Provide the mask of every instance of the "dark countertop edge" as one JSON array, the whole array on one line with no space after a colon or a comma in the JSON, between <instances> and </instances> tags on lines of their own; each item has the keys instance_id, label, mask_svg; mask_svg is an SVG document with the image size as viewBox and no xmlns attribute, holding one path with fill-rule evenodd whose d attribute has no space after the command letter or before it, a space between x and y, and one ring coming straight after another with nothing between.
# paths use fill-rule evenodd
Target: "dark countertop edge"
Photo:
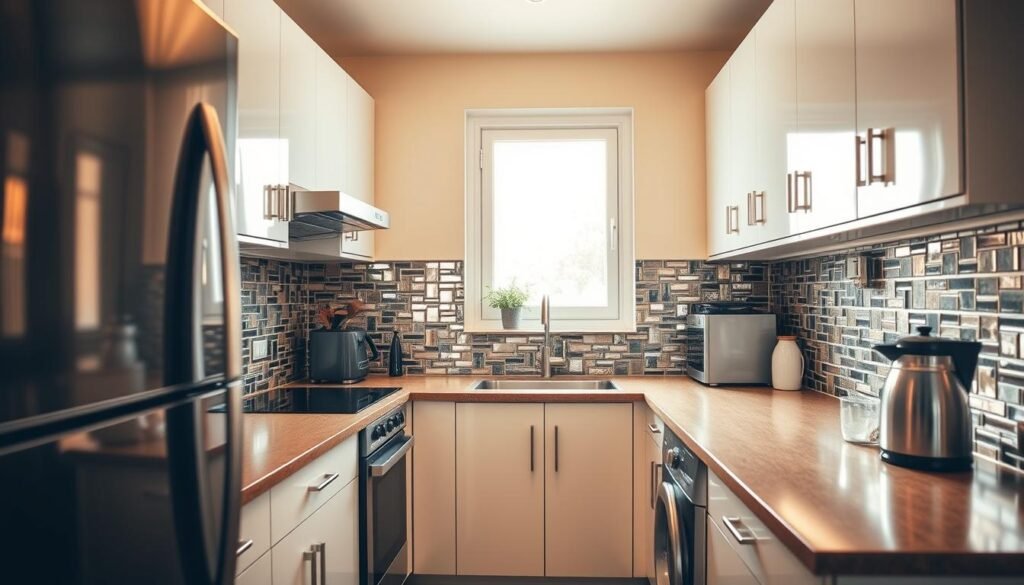
<instances>
[{"instance_id":1,"label":"dark countertop edge","mask_svg":"<svg viewBox=\"0 0 1024 585\"><path fill-rule=\"evenodd\" d=\"M747 506L809 571L818 576L942 576L1006 576L1024 572L1024 554L1001 552L984 552L868 551L846 552L815 551L785 522L729 469L691 435L674 421L672 417L643 393L625 391L592 393L587 392L559 393L491 391L439 392L403 390L367 411L357 422L297 455L290 461L242 489L242 505L249 503L316 458L366 427L371 420L385 411L407 402L424 401L457 402L593 402L645 402ZM296 381L282 386L302 385L309 382ZM424 379L432 376L415 376Z\"/></svg>"}]
</instances>

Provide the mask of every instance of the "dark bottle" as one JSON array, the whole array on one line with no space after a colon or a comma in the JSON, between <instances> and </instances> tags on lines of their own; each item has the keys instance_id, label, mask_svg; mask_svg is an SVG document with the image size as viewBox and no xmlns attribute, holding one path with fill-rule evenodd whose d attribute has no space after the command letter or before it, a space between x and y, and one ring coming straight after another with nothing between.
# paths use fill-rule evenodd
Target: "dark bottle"
<instances>
[{"instance_id":1,"label":"dark bottle","mask_svg":"<svg viewBox=\"0 0 1024 585\"><path fill-rule=\"evenodd\" d=\"M393 334L389 350L389 375L394 377L404 375L403 366L402 364L403 360L400 334L396 330Z\"/></svg>"}]
</instances>

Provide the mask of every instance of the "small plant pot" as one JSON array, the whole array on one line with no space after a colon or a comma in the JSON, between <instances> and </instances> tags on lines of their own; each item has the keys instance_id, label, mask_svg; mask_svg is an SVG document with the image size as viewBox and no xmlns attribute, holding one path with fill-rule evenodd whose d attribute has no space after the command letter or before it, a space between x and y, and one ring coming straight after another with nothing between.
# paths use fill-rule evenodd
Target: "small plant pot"
<instances>
[{"instance_id":1,"label":"small plant pot","mask_svg":"<svg viewBox=\"0 0 1024 585\"><path fill-rule=\"evenodd\" d=\"M507 330L515 330L519 328L521 311L521 307L515 308L504 308L500 309L503 328Z\"/></svg>"}]
</instances>

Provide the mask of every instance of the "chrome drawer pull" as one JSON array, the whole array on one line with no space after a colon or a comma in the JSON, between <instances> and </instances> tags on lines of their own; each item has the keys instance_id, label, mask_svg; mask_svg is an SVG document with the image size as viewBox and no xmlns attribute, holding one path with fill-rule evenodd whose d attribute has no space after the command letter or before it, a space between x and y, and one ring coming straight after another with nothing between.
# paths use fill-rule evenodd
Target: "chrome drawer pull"
<instances>
[{"instance_id":1,"label":"chrome drawer pull","mask_svg":"<svg viewBox=\"0 0 1024 585\"><path fill-rule=\"evenodd\" d=\"M308 491L313 492L317 492L321 491L334 481L339 477L339 473L334 473L332 474L324 474L324 479L320 484L313 486L308 486Z\"/></svg>"},{"instance_id":2,"label":"chrome drawer pull","mask_svg":"<svg viewBox=\"0 0 1024 585\"><path fill-rule=\"evenodd\" d=\"M254 542L251 538L243 542L240 542L238 547L236 550L236 556L240 556L250 549L253 546Z\"/></svg>"},{"instance_id":3,"label":"chrome drawer pull","mask_svg":"<svg viewBox=\"0 0 1024 585\"><path fill-rule=\"evenodd\" d=\"M738 517L730 517L722 516L723 523L739 544L745 545L754 543L758 540L750 528L743 524L742 520Z\"/></svg>"}]
</instances>

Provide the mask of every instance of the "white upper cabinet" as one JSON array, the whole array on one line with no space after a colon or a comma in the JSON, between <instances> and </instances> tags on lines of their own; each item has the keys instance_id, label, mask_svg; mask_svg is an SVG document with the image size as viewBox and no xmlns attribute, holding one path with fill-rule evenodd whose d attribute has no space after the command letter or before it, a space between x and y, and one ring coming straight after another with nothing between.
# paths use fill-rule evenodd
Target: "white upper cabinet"
<instances>
[{"instance_id":1,"label":"white upper cabinet","mask_svg":"<svg viewBox=\"0 0 1024 585\"><path fill-rule=\"evenodd\" d=\"M730 60L730 73L731 133L730 143L731 153L731 188L724 205L727 210L727 238L730 250L754 243L755 233L749 228L744 214L747 209L747 197L757 189L757 174L755 170L758 150L757 121L757 60L755 34L750 34L740 45Z\"/></svg>"},{"instance_id":2,"label":"white upper cabinet","mask_svg":"<svg viewBox=\"0 0 1024 585\"><path fill-rule=\"evenodd\" d=\"M373 98L357 83L351 77L347 76L347 138L348 168L347 183L344 189L346 193L370 204L374 204L374 150L375 104ZM342 251L345 256L359 258L372 258L374 253L374 231L346 233L342 240Z\"/></svg>"},{"instance_id":3,"label":"white upper cabinet","mask_svg":"<svg viewBox=\"0 0 1024 585\"><path fill-rule=\"evenodd\" d=\"M269 188L288 183L287 165L282 163L283 152L280 137L280 113L279 90L281 81L280 45L282 12L274 0L224 0L224 20L239 36L238 89L238 136L235 165L236 227L239 234L272 244L288 245L288 225L283 219L281 194Z\"/></svg>"},{"instance_id":4,"label":"white upper cabinet","mask_svg":"<svg viewBox=\"0 0 1024 585\"><path fill-rule=\"evenodd\" d=\"M756 152L751 192L743 203L744 214L743 223L750 236L748 243L766 241L789 235L789 206L787 202L787 177L790 169L788 143L796 133L797 119L796 88L796 70L794 0L775 0L764 13L755 32L756 60Z\"/></svg>"},{"instance_id":5,"label":"white upper cabinet","mask_svg":"<svg viewBox=\"0 0 1024 585\"><path fill-rule=\"evenodd\" d=\"M280 107L281 138L286 142L287 154L286 161L289 172L289 182L303 188L311 189L315 182L316 146L316 60L318 48L314 41L289 17L282 13L280 42L281 60Z\"/></svg>"},{"instance_id":6,"label":"white upper cabinet","mask_svg":"<svg viewBox=\"0 0 1024 585\"><path fill-rule=\"evenodd\" d=\"M202 0L203 4L207 6L211 11L219 17L223 19L224 17L224 0Z\"/></svg>"},{"instance_id":7,"label":"white upper cabinet","mask_svg":"<svg viewBox=\"0 0 1024 585\"><path fill-rule=\"evenodd\" d=\"M705 99L706 107L707 194L708 236L708 253L712 255L725 252L733 248L736 237L731 231L733 219L728 208L732 186L731 125L730 64L726 63L706 91Z\"/></svg>"},{"instance_id":8,"label":"white upper cabinet","mask_svg":"<svg viewBox=\"0 0 1024 585\"><path fill-rule=\"evenodd\" d=\"M342 190L347 182L348 156L347 107L348 76L323 49L316 47L315 74L316 82L315 101L316 124L315 129L315 179L311 188L319 190Z\"/></svg>"},{"instance_id":9,"label":"white upper cabinet","mask_svg":"<svg viewBox=\"0 0 1024 585\"><path fill-rule=\"evenodd\" d=\"M854 220L857 216L857 201L855 167L856 98L854 20L854 0L795 0L797 129L787 142L790 184L787 202L789 234L797 234Z\"/></svg>"},{"instance_id":10,"label":"white upper cabinet","mask_svg":"<svg viewBox=\"0 0 1024 585\"><path fill-rule=\"evenodd\" d=\"M856 110L858 137L863 141L858 194L858 217L865 217L926 202L961 193L961 126L960 122L957 0L855 0L856 55Z\"/></svg>"}]
</instances>

